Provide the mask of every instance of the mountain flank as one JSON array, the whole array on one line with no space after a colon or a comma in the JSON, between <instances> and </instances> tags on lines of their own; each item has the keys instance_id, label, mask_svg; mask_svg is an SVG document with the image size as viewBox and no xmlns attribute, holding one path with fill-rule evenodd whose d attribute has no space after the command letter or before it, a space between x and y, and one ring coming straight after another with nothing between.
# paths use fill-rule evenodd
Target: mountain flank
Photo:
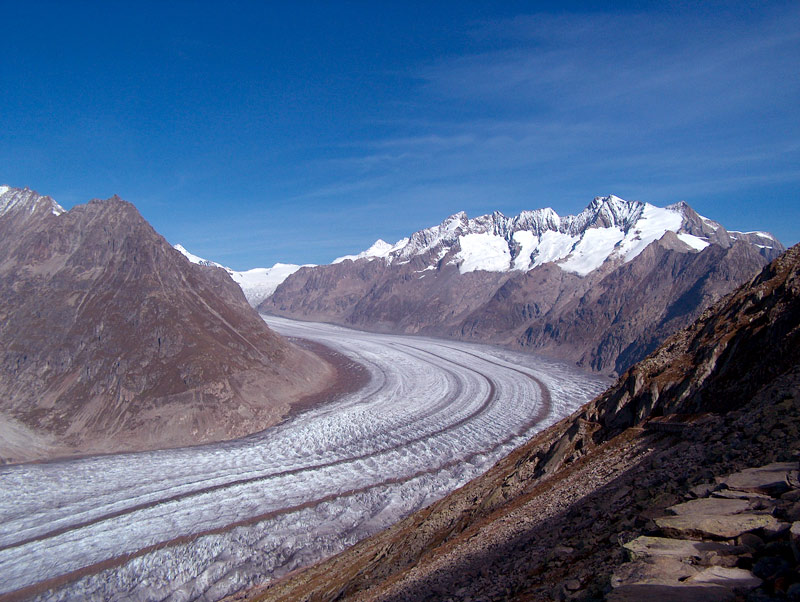
<instances>
[{"instance_id":1,"label":"mountain flank","mask_svg":"<svg viewBox=\"0 0 800 602\"><path fill-rule=\"evenodd\" d=\"M242 436L280 421L292 404L323 391L335 376L334 367L311 352L296 347L270 330L246 301L240 290L223 269L192 264L157 234L132 205L118 198L95 200L66 212L51 199L27 189L2 188L0 196L0 340L3 346L0 379L0 457L6 462L49 458L65 455L181 446Z\"/></svg>"},{"instance_id":2,"label":"mountain flank","mask_svg":"<svg viewBox=\"0 0 800 602\"><path fill-rule=\"evenodd\" d=\"M498 212L471 220L462 212L393 245L379 241L364 253L336 259L332 265L301 268L289 275L259 307L262 312L295 318L330 322L376 331L432 335L504 345L543 353L598 372L619 374L654 350L671 333L695 319L703 309L751 277L785 248L767 232L728 232L722 225L699 215L684 202L664 208L636 201L626 201L613 196L595 198L579 215L559 217L551 208L525 212L511 219Z\"/></svg>"},{"instance_id":3,"label":"mountain flank","mask_svg":"<svg viewBox=\"0 0 800 602\"><path fill-rule=\"evenodd\" d=\"M631 576L629 544L644 537L677 537L672 525L689 520L663 521L680 502L713 494L721 498L756 500L765 493L743 493L745 478L735 472L777 462L786 475L781 489L770 489L773 505L755 521L735 520L745 527L716 535L735 551L696 555L686 562L712 567L720 590L703 590L704 599L738 599L734 585L719 586L722 569L734 567L759 576L747 580L750 600L785 600L800 587L796 534L800 529L800 481L797 458L800 453L800 245L796 245L764 268L760 274L704 311L691 325L674 334L654 352L620 376L615 385L580 410L534 437L476 480L385 531L324 562L232 598L236 600L577 600L627 599L620 574ZM678 574L660 567L646 567L657 580L661 599L691 599Z\"/></svg>"}]
</instances>

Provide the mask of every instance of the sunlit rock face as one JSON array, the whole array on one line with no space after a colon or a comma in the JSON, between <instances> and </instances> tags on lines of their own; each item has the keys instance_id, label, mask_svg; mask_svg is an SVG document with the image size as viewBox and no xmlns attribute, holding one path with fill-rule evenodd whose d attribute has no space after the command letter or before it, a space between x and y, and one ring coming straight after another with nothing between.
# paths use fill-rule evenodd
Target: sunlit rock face
<instances>
[{"instance_id":1,"label":"sunlit rock face","mask_svg":"<svg viewBox=\"0 0 800 602\"><path fill-rule=\"evenodd\" d=\"M0 456L5 461L20 461L76 453L176 446L243 435L275 422L287 411L289 402L323 385L330 369L319 359L292 346L269 329L247 303L239 288L218 268L193 265L158 235L131 204L116 198L92 201L66 212L54 201L35 192L5 187L0 197L0 339L3 343L0 371Z\"/></svg>"}]
</instances>

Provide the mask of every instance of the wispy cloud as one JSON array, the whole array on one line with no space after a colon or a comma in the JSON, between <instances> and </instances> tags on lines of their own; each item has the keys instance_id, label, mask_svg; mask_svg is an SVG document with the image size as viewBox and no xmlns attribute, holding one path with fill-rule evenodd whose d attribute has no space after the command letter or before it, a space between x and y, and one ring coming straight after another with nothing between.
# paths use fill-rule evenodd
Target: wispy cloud
<instances>
[{"instance_id":1,"label":"wispy cloud","mask_svg":"<svg viewBox=\"0 0 800 602\"><path fill-rule=\"evenodd\" d=\"M521 15L511 19L475 23L463 34L467 42L457 53L431 58L394 73L400 92L386 107L378 107L353 128L359 134L330 141L301 141L289 153L298 160L285 191L273 190L270 203L250 209L253 224L270 219L282 228L261 228L240 237L231 223L227 239L209 237L203 242L226 258L227 249L271 249L263 264L279 260L322 262L366 247L377 237L393 241L462 209L473 215L499 209L508 214L548 205L563 213L577 213L594 195L611 193L657 203L684 200L726 223L718 208L744 216L756 193L765 189L800 190L800 78L796 77L800 52L800 6L788 3L742 13L693 7L683 12ZM784 201L782 217L752 225L773 230L788 243L800 237L800 231L780 228L800 215ZM292 222L293 213L302 212L308 223ZM327 234L307 238L307 229Z\"/></svg>"},{"instance_id":2,"label":"wispy cloud","mask_svg":"<svg viewBox=\"0 0 800 602\"><path fill-rule=\"evenodd\" d=\"M416 125L404 114L399 135L347 144L348 152L330 162L344 180L365 178L373 195L414 206L427 204L437 195L439 207L461 208L466 187L488 194L484 206L497 202L498 193L514 187L528 187L527 196L564 196L578 190L610 191L601 187L614 183L639 182L632 188L661 195L670 191L680 198L712 193L761 182L792 180L794 171L785 167L786 153L797 159L799 85L796 70L800 47L800 9L790 6L749 19L697 19L697 15L540 15L528 15L474 26L475 51L423 64L407 74L418 82L413 102L430 109ZM516 193L513 206L526 194Z\"/></svg>"}]
</instances>

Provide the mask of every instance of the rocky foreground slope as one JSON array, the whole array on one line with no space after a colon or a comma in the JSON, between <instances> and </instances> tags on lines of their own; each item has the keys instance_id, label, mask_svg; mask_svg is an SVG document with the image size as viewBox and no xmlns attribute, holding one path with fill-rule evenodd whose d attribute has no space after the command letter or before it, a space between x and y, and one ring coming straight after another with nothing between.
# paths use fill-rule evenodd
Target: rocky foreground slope
<instances>
[{"instance_id":1,"label":"rocky foreground slope","mask_svg":"<svg viewBox=\"0 0 800 602\"><path fill-rule=\"evenodd\" d=\"M191 264L150 227L132 205L117 198L92 201L66 212L51 199L29 190L0 187L0 461L20 461L79 453L172 447L240 436L276 422L287 412L289 403L323 389L332 374L332 367L315 355L296 347L268 329L224 270Z\"/></svg>"},{"instance_id":2,"label":"rocky foreground slope","mask_svg":"<svg viewBox=\"0 0 800 602\"><path fill-rule=\"evenodd\" d=\"M362 254L341 258L330 265L301 268L289 276L259 307L264 312L290 317L338 323L378 331L420 333L500 344L544 353L604 373L620 373L657 347L669 334L693 321L703 309L749 278L784 250L781 244L766 232L728 232L722 225L701 216L683 202L664 208L612 196L596 198L580 215L560 217L551 209L527 211L513 218L497 213L472 219L460 212L438 226L419 231L393 245L379 242Z\"/></svg>"},{"instance_id":3,"label":"rocky foreground slope","mask_svg":"<svg viewBox=\"0 0 800 602\"><path fill-rule=\"evenodd\" d=\"M624 546L642 536L664 535L661 519L677 503L726 488L726 474L775 462L794 462L786 472L792 473L800 450L800 248L798 244L766 267L758 276L721 300L618 379L616 384L576 413L536 436L486 473L449 496L342 554L262 588L239 594L237 600L501 600L602 599L612 594L628 557ZM733 536L732 544L745 547L735 556L734 566L762 575L748 600L783 600L800 577L788 530L767 532L759 521ZM790 495L779 501L778 522L792 521L800 512ZM687 558L689 563L731 566L729 554ZM669 591L660 599L687 599L685 590ZM722 599L734 599L730 589Z\"/></svg>"}]
</instances>

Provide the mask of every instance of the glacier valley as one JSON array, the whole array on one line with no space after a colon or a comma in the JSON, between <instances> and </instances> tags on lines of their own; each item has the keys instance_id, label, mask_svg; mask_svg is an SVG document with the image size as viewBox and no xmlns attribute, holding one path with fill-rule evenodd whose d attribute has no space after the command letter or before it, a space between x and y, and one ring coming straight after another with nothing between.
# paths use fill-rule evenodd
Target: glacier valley
<instances>
[{"instance_id":1,"label":"glacier valley","mask_svg":"<svg viewBox=\"0 0 800 602\"><path fill-rule=\"evenodd\" d=\"M161 451L109 455L0 468L0 597L23 595L42 600L77 599L162 601L217 600L253 583L276 577L335 553L441 497L487 470L493 463L534 434L577 409L607 386L608 381L565 364L494 347L425 338L366 333L325 324L299 322L264 316L270 327L284 335L325 344L366 367L371 378L363 389L304 412L264 432L230 442Z\"/></svg>"}]
</instances>

